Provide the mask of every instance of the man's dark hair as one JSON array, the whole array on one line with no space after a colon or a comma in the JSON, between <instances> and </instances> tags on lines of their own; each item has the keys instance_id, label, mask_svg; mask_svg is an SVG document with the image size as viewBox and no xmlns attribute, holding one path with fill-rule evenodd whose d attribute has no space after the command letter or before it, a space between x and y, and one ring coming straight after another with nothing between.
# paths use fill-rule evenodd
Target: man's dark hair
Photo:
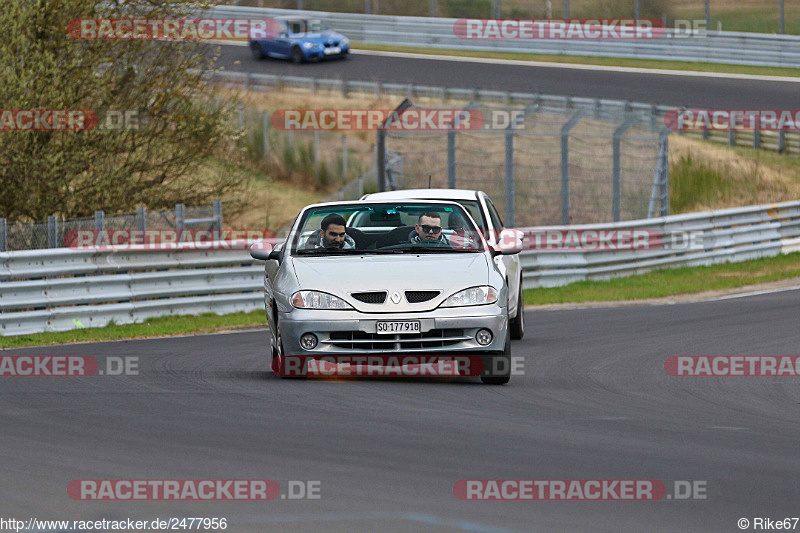
<instances>
[{"instance_id":1,"label":"man's dark hair","mask_svg":"<svg viewBox=\"0 0 800 533\"><path fill-rule=\"evenodd\" d=\"M345 226L346 224L344 217L338 214L331 214L323 218L321 222L321 229L325 232L329 225L333 224L338 225Z\"/></svg>"},{"instance_id":2,"label":"man's dark hair","mask_svg":"<svg viewBox=\"0 0 800 533\"><path fill-rule=\"evenodd\" d=\"M422 217L436 218L441 220L441 215L437 213L433 212L428 212L421 214L418 219L418 222L421 222Z\"/></svg>"}]
</instances>

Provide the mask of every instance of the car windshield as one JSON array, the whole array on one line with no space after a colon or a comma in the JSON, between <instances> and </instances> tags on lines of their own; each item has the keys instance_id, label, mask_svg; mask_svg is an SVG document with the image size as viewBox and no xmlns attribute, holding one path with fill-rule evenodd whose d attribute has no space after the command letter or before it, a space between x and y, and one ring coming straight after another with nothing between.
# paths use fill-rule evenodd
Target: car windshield
<instances>
[{"instance_id":1,"label":"car windshield","mask_svg":"<svg viewBox=\"0 0 800 533\"><path fill-rule=\"evenodd\" d=\"M307 32L311 33L315 33L324 32L330 28L320 20L315 19L311 19L306 21L307 25Z\"/></svg>"},{"instance_id":2,"label":"car windshield","mask_svg":"<svg viewBox=\"0 0 800 533\"><path fill-rule=\"evenodd\" d=\"M366 202L332 205L308 209L303 215L298 227L291 237L293 255L327 255L415 253L473 253L485 251L484 243L463 207L455 204L427 202L399 201L393 202L370 203Z\"/></svg>"}]
</instances>

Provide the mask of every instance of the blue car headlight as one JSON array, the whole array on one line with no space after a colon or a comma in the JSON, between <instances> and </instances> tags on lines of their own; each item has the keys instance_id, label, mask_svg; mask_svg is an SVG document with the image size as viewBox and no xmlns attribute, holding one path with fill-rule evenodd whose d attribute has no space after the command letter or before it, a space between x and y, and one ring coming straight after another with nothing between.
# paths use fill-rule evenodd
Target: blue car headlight
<instances>
[{"instance_id":1,"label":"blue car headlight","mask_svg":"<svg viewBox=\"0 0 800 533\"><path fill-rule=\"evenodd\" d=\"M317 43L308 42L304 42L302 45L304 49L309 50L315 48L319 46Z\"/></svg>"},{"instance_id":2,"label":"blue car headlight","mask_svg":"<svg viewBox=\"0 0 800 533\"><path fill-rule=\"evenodd\" d=\"M341 46L348 46L350 42L348 38L347 37L343 37L340 43Z\"/></svg>"}]
</instances>

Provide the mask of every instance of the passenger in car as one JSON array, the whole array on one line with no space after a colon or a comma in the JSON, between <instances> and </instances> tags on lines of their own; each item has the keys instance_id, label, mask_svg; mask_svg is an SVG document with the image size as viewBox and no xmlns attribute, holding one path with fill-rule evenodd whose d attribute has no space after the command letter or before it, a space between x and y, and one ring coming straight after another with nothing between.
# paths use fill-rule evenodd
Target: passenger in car
<instances>
[{"instance_id":1,"label":"passenger in car","mask_svg":"<svg viewBox=\"0 0 800 533\"><path fill-rule=\"evenodd\" d=\"M442 232L441 217L438 213L432 212L428 212L419 216L418 222L415 226L414 230L409 233L409 241L414 244L421 243L430 243L435 242L449 246L450 244L447 238Z\"/></svg>"},{"instance_id":2,"label":"passenger in car","mask_svg":"<svg viewBox=\"0 0 800 533\"><path fill-rule=\"evenodd\" d=\"M323 218L321 225L321 229L311 234L305 242L300 247L301 250L323 249L355 249L356 245L354 240L351 236L347 235L346 228L346 221L341 215L335 214L331 214Z\"/></svg>"}]
</instances>

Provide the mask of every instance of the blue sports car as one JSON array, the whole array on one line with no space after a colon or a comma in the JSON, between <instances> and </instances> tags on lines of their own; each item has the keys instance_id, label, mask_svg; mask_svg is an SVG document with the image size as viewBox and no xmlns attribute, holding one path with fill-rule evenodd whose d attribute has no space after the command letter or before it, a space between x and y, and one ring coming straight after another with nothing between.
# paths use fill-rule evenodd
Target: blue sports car
<instances>
[{"instance_id":1,"label":"blue sports car","mask_svg":"<svg viewBox=\"0 0 800 533\"><path fill-rule=\"evenodd\" d=\"M325 26L320 20L284 17L276 17L277 27L277 35L271 39L250 39L249 45L253 58L260 59L267 57L290 59L295 63L301 63L305 61L332 58L345 58L349 52L349 39Z\"/></svg>"}]
</instances>

